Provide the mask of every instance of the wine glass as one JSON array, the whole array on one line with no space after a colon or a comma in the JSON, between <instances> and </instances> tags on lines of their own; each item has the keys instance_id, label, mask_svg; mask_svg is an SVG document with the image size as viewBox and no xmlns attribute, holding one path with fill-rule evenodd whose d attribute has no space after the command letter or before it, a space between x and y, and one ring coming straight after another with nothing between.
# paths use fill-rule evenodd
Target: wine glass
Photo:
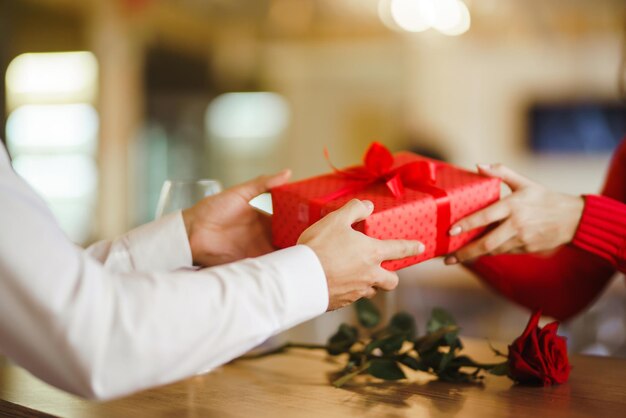
<instances>
[{"instance_id":1,"label":"wine glass","mask_svg":"<svg viewBox=\"0 0 626 418\"><path fill-rule=\"evenodd\" d=\"M163 185L160 195L156 210L155 218L159 218L167 214L193 206L197 202L207 196L216 194L222 191L222 187L220 181L209 179L187 181L175 180L166 180Z\"/></svg>"}]
</instances>

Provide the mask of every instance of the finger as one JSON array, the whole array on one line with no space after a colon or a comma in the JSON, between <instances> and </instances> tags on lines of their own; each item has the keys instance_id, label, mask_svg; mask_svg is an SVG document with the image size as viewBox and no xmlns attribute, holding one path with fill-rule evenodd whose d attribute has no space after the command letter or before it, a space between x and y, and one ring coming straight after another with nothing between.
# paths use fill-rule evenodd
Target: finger
<instances>
[{"instance_id":1,"label":"finger","mask_svg":"<svg viewBox=\"0 0 626 418\"><path fill-rule=\"evenodd\" d=\"M523 253L522 247L520 242L514 238L513 238L503 244L491 252L490 255L515 254L519 254ZM451 265L458 264L459 260L456 255L452 254L447 256L444 260L444 264ZM466 265L470 265L477 259L470 259L463 262Z\"/></svg>"},{"instance_id":2,"label":"finger","mask_svg":"<svg viewBox=\"0 0 626 418\"><path fill-rule=\"evenodd\" d=\"M371 287L366 290L363 293L362 297L364 298L371 299L376 296L377 292L377 290L373 287Z\"/></svg>"},{"instance_id":3,"label":"finger","mask_svg":"<svg viewBox=\"0 0 626 418\"><path fill-rule=\"evenodd\" d=\"M486 235L476 241L471 243L457 251L454 255L459 262L465 262L490 253L497 250L500 246L515 236L516 232L510 223L504 223Z\"/></svg>"},{"instance_id":4,"label":"finger","mask_svg":"<svg viewBox=\"0 0 626 418\"><path fill-rule=\"evenodd\" d=\"M273 175L263 175L232 188L231 190L238 194L247 201L248 201L274 187L277 187L286 183L291 176L291 172L288 168Z\"/></svg>"},{"instance_id":5,"label":"finger","mask_svg":"<svg viewBox=\"0 0 626 418\"><path fill-rule=\"evenodd\" d=\"M512 238L490 253L490 255L515 254L523 254L524 252L521 244L516 238ZM457 256L453 254L447 256L444 260L445 265L451 265L459 263ZM466 265L471 265L477 259L473 259L462 262Z\"/></svg>"},{"instance_id":6,"label":"finger","mask_svg":"<svg viewBox=\"0 0 626 418\"><path fill-rule=\"evenodd\" d=\"M521 251L522 243L515 237L510 239L502 244L497 248L491 252L491 255L498 255L503 254L518 253Z\"/></svg>"},{"instance_id":7,"label":"finger","mask_svg":"<svg viewBox=\"0 0 626 418\"><path fill-rule=\"evenodd\" d=\"M531 180L521 175L504 165L500 164L480 164L477 166L480 174L483 174L488 176L501 178L505 184L507 184L513 191L534 184Z\"/></svg>"},{"instance_id":8,"label":"finger","mask_svg":"<svg viewBox=\"0 0 626 418\"><path fill-rule=\"evenodd\" d=\"M332 213L332 215L338 218L343 223L350 225L363 220L369 216L374 211L374 205L371 201L365 200L352 199L343 206Z\"/></svg>"},{"instance_id":9,"label":"finger","mask_svg":"<svg viewBox=\"0 0 626 418\"><path fill-rule=\"evenodd\" d=\"M510 215L510 206L507 197L491 205L464 218L451 227L449 231L449 235L456 236L464 232L470 231L477 228L486 226L504 219Z\"/></svg>"},{"instance_id":10,"label":"finger","mask_svg":"<svg viewBox=\"0 0 626 418\"><path fill-rule=\"evenodd\" d=\"M394 289L398 286L399 280L397 273L386 270L380 266L378 274L378 278L375 283L375 287L386 291L390 291Z\"/></svg>"},{"instance_id":11,"label":"finger","mask_svg":"<svg viewBox=\"0 0 626 418\"><path fill-rule=\"evenodd\" d=\"M380 261L401 259L406 257L415 256L421 254L425 251L425 245L419 241L411 240L375 240L379 255Z\"/></svg>"},{"instance_id":12,"label":"finger","mask_svg":"<svg viewBox=\"0 0 626 418\"><path fill-rule=\"evenodd\" d=\"M270 189L276 187L282 186L284 184L288 181L292 174L291 169L284 169L279 172L273 175L269 176L266 182L266 189Z\"/></svg>"}]
</instances>

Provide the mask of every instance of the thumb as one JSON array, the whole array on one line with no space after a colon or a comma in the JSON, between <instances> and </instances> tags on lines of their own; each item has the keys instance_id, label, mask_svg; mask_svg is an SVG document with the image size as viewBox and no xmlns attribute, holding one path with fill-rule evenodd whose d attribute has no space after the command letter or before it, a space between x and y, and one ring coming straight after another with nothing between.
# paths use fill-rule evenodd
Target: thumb
<instances>
[{"instance_id":1,"label":"thumb","mask_svg":"<svg viewBox=\"0 0 626 418\"><path fill-rule=\"evenodd\" d=\"M487 176L501 178L503 182L514 191L534 184L531 180L523 176L502 164L478 164L477 167L479 173Z\"/></svg>"},{"instance_id":2,"label":"thumb","mask_svg":"<svg viewBox=\"0 0 626 418\"><path fill-rule=\"evenodd\" d=\"M399 278L397 273L386 270L380 266L379 271L379 279L377 280L376 287L386 291L390 291L395 289L399 283Z\"/></svg>"},{"instance_id":3,"label":"thumb","mask_svg":"<svg viewBox=\"0 0 626 418\"><path fill-rule=\"evenodd\" d=\"M232 191L234 191L248 201L272 188L280 186L287 182L291 175L291 170L286 169L272 175L263 175L232 188Z\"/></svg>"}]
</instances>

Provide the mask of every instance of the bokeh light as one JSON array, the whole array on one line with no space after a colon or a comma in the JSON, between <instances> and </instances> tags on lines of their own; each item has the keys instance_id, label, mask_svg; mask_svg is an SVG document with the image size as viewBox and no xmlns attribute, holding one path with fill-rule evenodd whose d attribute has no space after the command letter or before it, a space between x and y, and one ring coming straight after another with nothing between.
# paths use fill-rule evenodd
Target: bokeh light
<instances>
[{"instance_id":1,"label":"bokeh light","mask_svg":"<svg viewBox=\"0 0 626 418\"><path fill-rule=\"evenodd\" d=\"M471 25L470 13L465 3L460 0L379 0L379 17L386 26L394 29L398 28L408 32L422 32L428 29L433 28L445 35L454 36L460 35L468 31Z\"/></svg>"},{"instance_id":2,"label":"bokeh light","mask_svg":"<svg viewBox=\"0 0 626 418\"><path fill-rule=\"evenodd\" d=\"M81 243L89 240L93 227L99 175L95 159L98 144L99 116L94 107L98 88L98 66L94 53L83 51L69 52L41 53L26 53L19 55L10 63L5 77L7 102L10 113L6 123L7 144L14 158L13 165L17 173L42 196L60 223L64 231L73 241Z\"/></svg>"},{"instance_id":3,"label":"bokeh light","mask_svg":"<svg viewBox=\"0 0 626 418\"><path fill-rule=\"evenodd\" d=\"M419 32L424 31L430 28L430 26L426 21L421 9L419 0L391 0L390 7L392 17L398 26L404 30L411 32Z\"/></svg>"},{"instance_id":4,"label":"bokeh light","mask_svg":"<svg viewBox=\"0 0 626 418\"><path fill-rule=\"evenodd\" d=\"M41 103L63 103L94 102L97 88L98 66L95 56L91 52L81 51L75 52L43 53L27 53L17 56L9 65L6 75L7 100L10 110L24 104Z\"/></svg>"},{"instance_id":5,"label":"bokeh light","mask_svg":"<svg viewBox=\"0 0 626 418\"><path fill-rule=\"evenodd\" d=\"M63 104L59 105L24 105L12 112L7 121L7 141L10 151L16 155L26 152L50 152L57 153L77 151L84 152L92 155L96 152L98 128L98 115L93 106L86 104Z\"/></svg>"},{"instance_id":6,"label":"bokeh light","mask_svg":"<svg viewBox=\"0 0 626 418\"><path fill-rule=\"evenodd\" d=\"M458 12L459 10L458 20L452 26L439 28L440 32L446 35L453 36L457 36L462 34L466 32L470 29L471 25L471 18L470 13L464 2L458 1Z\"/></svg>"}]
</instances>

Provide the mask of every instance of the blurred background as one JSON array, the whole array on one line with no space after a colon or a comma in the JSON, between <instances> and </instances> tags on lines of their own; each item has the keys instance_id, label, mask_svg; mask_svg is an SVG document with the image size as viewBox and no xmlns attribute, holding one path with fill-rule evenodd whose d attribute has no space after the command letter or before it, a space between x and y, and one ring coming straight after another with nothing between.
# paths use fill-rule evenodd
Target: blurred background
<instances>
[{"instance_id":1,"label":"blurred background","mask_svg":"<svg viewBox=\"0 0 626 418\"><path fill-rule=\"evenodd\" d=\"M599 191L613 149L626 132L626 113L619 94L626 14L624 0L54 0L0 0L0 135L7 143L16 171L43 195L71 239L84 246L98 239L113 237L152 219L164 179L216 178L226 186L289 166L297 179L328 171L322 148L328 147L337 166L357 163L370 141L378 140L394 150L408 149L470 168L476 163L502 162L553 188L572 193ZM527 312L494 294L462 268L443 267L440 259L402 270L400 289L378 301L388 310L405 309L425 319L433 305L447 307L457 316L466 334L507 341L517 336L527 321ZM565 325L572 351L626 356L626 296L623 280L616 280L588 312ZM323 341L349 312L329 314L299 327L281 338Z\"/></svg>"}]
</instances>

